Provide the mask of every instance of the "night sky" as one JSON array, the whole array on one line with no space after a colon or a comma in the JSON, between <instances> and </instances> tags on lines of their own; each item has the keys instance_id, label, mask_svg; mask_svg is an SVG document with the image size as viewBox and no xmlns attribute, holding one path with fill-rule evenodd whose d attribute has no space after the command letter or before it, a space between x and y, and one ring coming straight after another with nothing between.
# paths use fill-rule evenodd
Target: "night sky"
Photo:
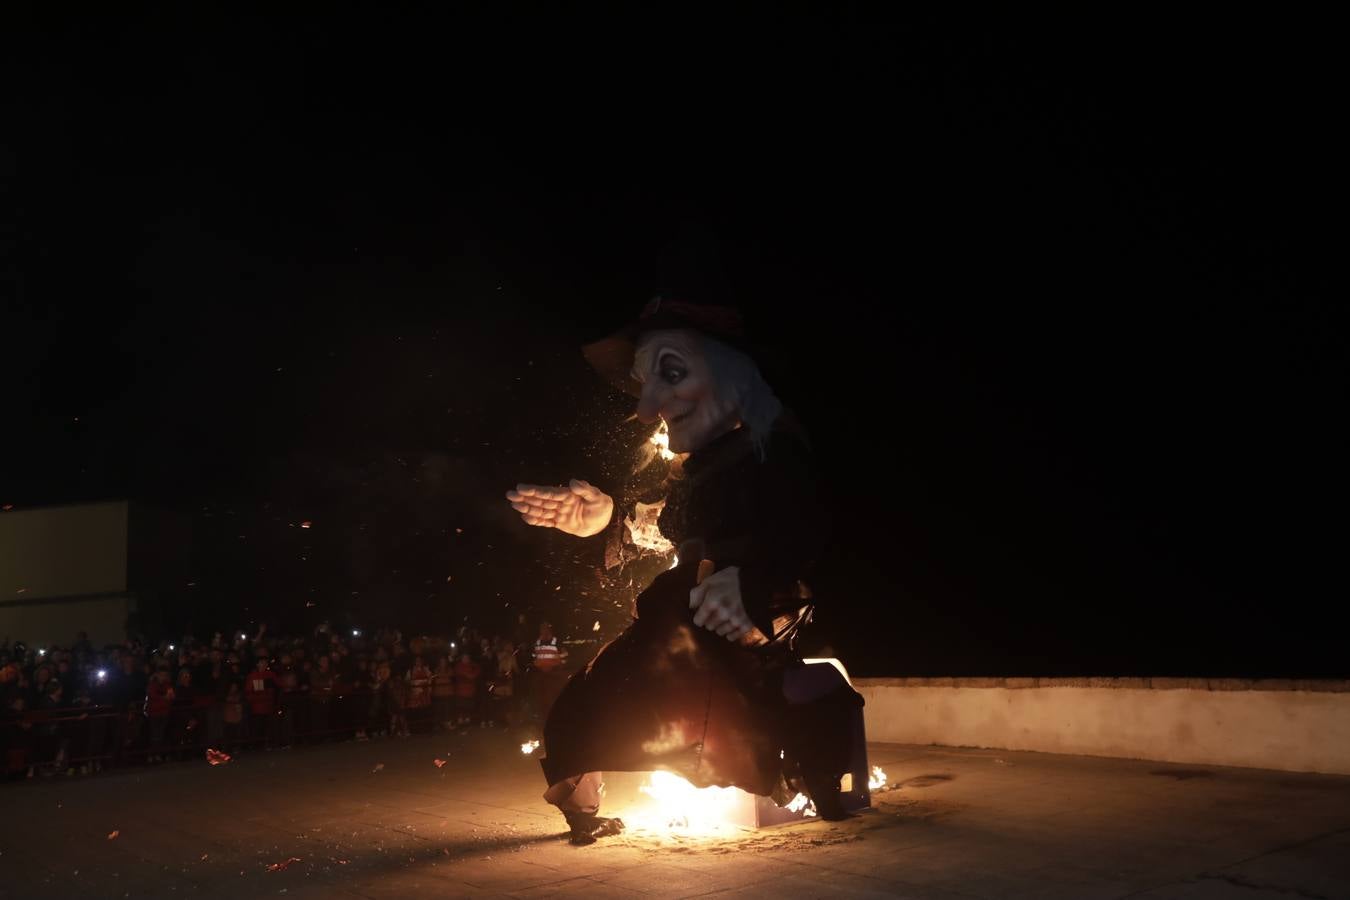
<instances>
[{"instance_id":1,"label":"night sky","mask_svg":"<svg viewBox=\"0 0 1350 900\"><path fill-rule=\"evenodd\" d=\"M598 547L521 526L501 496L515 482L585 477L616 491L644 434L626 401L588 372L577 348L633 316L658 288L733 293L771 353L769 378L812 431L838 523L816 585L822 606L812 640L863 674L1350 675L1331 609L1345 602L1345 318L1327 275L1342 211L1329 29L1315 22L885 21L840 3L827 12L681 15L516 12L416 20L387 13L248 21L195 4L168 18L26 16L8 40L11 113L0 136L2 502L18 507L123 498L134 502L132 585L172 628L208 631L252 619L305 629L322 620L445 631L465 619L493 628L545 614L570 634L617 633L625 612L597 590ZM719 247L719 265L689 265L684 247Z\"/></svg>"}]
</instances>

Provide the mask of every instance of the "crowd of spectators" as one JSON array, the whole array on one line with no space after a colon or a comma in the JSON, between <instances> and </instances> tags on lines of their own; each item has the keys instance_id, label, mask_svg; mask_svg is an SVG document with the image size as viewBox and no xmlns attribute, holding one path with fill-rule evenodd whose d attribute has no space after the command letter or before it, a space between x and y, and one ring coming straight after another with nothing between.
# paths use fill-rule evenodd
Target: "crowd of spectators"
<instances>
[{"instance_id":1,"label":"crowd of spectators","mask_svg":"<svg viewBox=\"0 0 1350 900\"><path fill-rule=\"evenodd\" d=\"M307 637L278 637L266 631L217 633L209 640L187 638L155 644L136 639L96 649L82 631L69 646L28 647L20 641L0 643L0 754L6 778L87 774L111 764L153 764L211 749L230 754L253 749L285 749L297 742L410 736L411 732L520 725L540 721L563 679L557 640L544 624L539 642L520 644L463 627L454 636L406 638L392 628L370 635L321 626Z\"/></svg>"}]
</instances>

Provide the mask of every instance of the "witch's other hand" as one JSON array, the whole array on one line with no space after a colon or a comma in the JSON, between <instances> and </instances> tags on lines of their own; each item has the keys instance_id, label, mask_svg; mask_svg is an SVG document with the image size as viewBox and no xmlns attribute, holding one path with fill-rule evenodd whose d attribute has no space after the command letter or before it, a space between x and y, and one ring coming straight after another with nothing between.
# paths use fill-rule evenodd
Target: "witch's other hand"
<instances>
[{"instance_id":1,"label":"witch's other hand","mask_svg":"<svg viewBox=\"0 0 1350 900\"><path fill-rule=\"evenodd\" d=\"M745 609L739 583L739 569L733 566L716 572L700 580L690 593L690 609L694 611L693 624L705 628L732 641L738 641L755 627Z\"/></svg>"},{"instance_id":2,"label":"witch's other hand","mask_svg":"<svg viewBox=\"0 0 1350 900\"><path fill-rule=\"evenodd\" d=\"M589 537L605 530L613 515L614 503L611 497L585 481L574 479L565 486L546 486L521 484L506 493L506 498L527 524L552 528L580 537Z\"/></svg>"}]
</instances>

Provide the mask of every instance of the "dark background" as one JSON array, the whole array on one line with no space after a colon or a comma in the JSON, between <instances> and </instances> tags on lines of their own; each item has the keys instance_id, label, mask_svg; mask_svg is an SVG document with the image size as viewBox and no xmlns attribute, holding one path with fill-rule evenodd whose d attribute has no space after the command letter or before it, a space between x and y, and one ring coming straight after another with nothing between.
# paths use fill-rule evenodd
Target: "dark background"
<instances>
[{"instance_id":1,"label":"dark background","mask_svg":"<svg viewBox=\"0 0 1350 900\"><path fill-rule=\"evenodd\" d=\"M132 584L170 628L208 630L253 618L296 629L324 619L445 631L465 619L494 628L546 614L572 635L621 629L625 606L597 589L598 547L522 527L500 496L514 482L586 477L616 491L644 432L624 419L632 407L587 371L576 348L637 312L669 271L669 247L718 241L724 275L775 357L770 379L812 429L840 525L816 585L823 604L814 637L861 674L1350 675L1334 610L1344 602L1345 321L1329 285L1341 165L1328 23L1293 21L888 20L848 4L817 11L742 7L712 15L509 11L415 19L379 12L256 21L196 4L171 16L18 14L8 41L11 115L0 140L4 229L2 502L25 506L115 498L134 501Z\"/></svg>"}]
</instances>

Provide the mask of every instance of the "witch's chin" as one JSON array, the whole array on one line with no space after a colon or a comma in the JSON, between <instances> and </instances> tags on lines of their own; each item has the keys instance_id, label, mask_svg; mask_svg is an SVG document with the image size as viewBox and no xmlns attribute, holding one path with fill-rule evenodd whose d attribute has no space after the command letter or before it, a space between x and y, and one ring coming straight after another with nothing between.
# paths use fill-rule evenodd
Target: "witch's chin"
<instances>
[{"instance_id":1,"label":"witch's chin","mask_svg":"<svg viewBox=\"0 0 1350 900\"><path fill-rule=\"evenodd\" d=\"M669 435L669 441L668 448L672 453L679 454L689 453L695 448L691 446L691 442L687 436L671 431Z\"/></svg>"}]
</instances>

